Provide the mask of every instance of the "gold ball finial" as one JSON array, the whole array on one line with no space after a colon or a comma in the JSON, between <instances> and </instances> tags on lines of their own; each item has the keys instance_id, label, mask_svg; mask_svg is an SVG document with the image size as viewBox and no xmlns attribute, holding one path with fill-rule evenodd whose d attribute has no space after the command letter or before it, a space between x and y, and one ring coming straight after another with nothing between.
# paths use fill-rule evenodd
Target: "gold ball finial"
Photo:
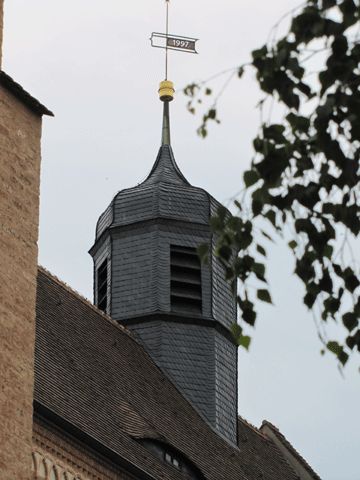
<instances>
[{"instance_id":1,"label":"gold ball finial","mask_svg":"<svg viewBox=\"0 0 360 480\"><path fill-rule=\"evenodd\" d=\"M160 100L164 102L167 101L171 101L174 99L174 95L175 91L173 82L169 81L170 80L165 80L160 83L160 87L158 93L159 91Z\"/></svg>"}]
</instances>

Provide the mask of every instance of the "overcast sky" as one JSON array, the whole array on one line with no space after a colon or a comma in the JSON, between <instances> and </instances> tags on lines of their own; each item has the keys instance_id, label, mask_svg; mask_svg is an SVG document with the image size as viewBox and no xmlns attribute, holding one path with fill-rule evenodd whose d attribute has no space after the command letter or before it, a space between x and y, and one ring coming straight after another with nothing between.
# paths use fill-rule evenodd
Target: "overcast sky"
<instances>
[{"instance_id":1,"label":"overcast sky","mask_svg":"<svg viewBox=\"0 0 360 480\"><path fill-rule=\"evenodd\" d=\"M118 0L5 0L4 69L56 114L56 118L44 120L40 231L40 263L86 297L92 300L92 262L87 250L92 246L97 218L118 190L135 185L145 177L154 162L160 142L161 108L157 95L158 83L163 79L164 63L162 51L150 48L150 32L164 30L164 0L140 0L127 2ZM280 241L276 246L270 244L270 276L274 307L259 305L260 316L250 354L239 352L239 413L258 427L265 418L277 426L325 480L360 480L360 470L358 457L360 440L358 359L350 364L342 378L331 355L319 356L321 348L311 316L301 302L302 288L293 271L293 259ZM282 15L300 2L294 0L252 1L172 0L170 32L200 38L199 55L171 54L169 75L179 90L189 82L202 79L247 61L251 50L262 45L272 26ZM199 120L190 116L185 109L186 100L180 93L171 106L173 147L178 164L191 183L203 187L223 203L239 190L241 173L248 167L252 155L251 142L259 123L259 114L255 107L260 97L252 73L240 81L235 79L225 91L220 104L221 126L213 128L207 141L199 139L195 133ZM213 86L220 88L226 76Z\"/></svg>"}]
</instances>

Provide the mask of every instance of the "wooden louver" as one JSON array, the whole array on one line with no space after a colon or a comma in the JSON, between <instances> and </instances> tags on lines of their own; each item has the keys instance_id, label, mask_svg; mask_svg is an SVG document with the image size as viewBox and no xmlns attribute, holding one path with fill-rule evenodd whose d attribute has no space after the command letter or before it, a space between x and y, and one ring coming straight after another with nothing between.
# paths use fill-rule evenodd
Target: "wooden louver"
<instances>
[{"instance_id":1,"label":"wooden louver","mask_svg":"<svg viewBox=\"0 0 360 480\"><path fill-rule=\"evenodd\" d=\"M97 305L100 310L106 312L107 307L108 273L108 263L107 258L101 265L98 269L97 274Z\"/></svg>"},{"instance_id":2,"label":"wooden louver","mask_svg":"<svg viewBox=\"0 0 360 480\"><path fill-rule=\"evenodd\" d=\"M170 250L171 282L170 290L171 294L171 307L172 311L202 314L202 299L201 276L201 265L199 257L197 253L196 248L171 245Z\"/></svg>"}]
</instances>

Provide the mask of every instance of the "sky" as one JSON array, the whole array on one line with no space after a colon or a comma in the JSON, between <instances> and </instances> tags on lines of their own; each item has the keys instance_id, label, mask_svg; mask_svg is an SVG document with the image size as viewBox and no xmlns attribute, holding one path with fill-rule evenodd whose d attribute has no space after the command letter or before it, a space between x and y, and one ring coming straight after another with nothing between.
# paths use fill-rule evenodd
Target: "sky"
<instances>
[{"instance_id":1,"label":"sky","mask_svg":"<svg viewBox=\"0 0 360 480\"><path fill-rule=\"evenodd\" d=\"M96 220L118 190L138 184L150 171L159 147L161 130L161 106L157 94L158 85L164 75L164 56L161 50L151 48L149 38L152 31L164 31L164 0L140 0L128 2L117 0L30 0L5 0L4 70L55 113L55 118L45 118L42 141L42 159L39 263L92 301L92 262L88 251L94 241ZM276 244L269 244L269 275L274 306L258 304L259 316L250 353L239 351L239 413L258 427L265 418L279 428L324 480L360 480L358 451L360 443L359 397L360 391L359 360L353 359L341 376L331 355L322 356L312 316L302 304L302 285L293 274L294 264L288 249L278 240ZM219 112L222 123L210 129L210 137L203 141L195 133L200 120L186 112L186 100L180 91L188 83L205 79L248 61L251 51L265 42L272 27L282 15L298 5L296 0L276 0L264 2L225 0L221 2L171 0L170 33L199 38L198 55L174 53L170 56L170 77L179 93L171 106L172 142L176 160L183 173L192 184L203 187L224 204L240 189L242 172L249 166L252 155L251 141L259 125L259 113L256 106L260 98L253 73L246 74L242 80L233 79L220 99ZM229 76L223 74L212 86L218 90Z\"/></svg>"}]
</instances>

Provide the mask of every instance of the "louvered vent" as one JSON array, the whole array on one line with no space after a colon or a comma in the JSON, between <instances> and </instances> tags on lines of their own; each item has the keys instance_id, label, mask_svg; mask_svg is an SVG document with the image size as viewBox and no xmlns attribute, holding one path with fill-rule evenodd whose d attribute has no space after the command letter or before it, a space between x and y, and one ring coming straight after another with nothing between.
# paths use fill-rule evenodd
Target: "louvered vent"
<instances>
[{"instance_id":1,"label":"louvered vent","mask_svg":"<svg viewBox=\"0 0 360 480\"><path fill-rule=\"evenodd\" d=\"M171 269L171 307L172 311L202 314L202 308L201 270L201 265L199 257L195 248L171 245L170 248L171 259L170 257Z\"/></svg>"},{"instance_id":2,"label":"louvered vent","mask_svg":"<svg viewBox=\"0 0 360 480\"><path fill-rule=\"evenodd\" d=\"M107 258L97 270L97 305L100 310L106 312L107 308L108 274L108 263Z\"/></svg>"}]
</instances>

